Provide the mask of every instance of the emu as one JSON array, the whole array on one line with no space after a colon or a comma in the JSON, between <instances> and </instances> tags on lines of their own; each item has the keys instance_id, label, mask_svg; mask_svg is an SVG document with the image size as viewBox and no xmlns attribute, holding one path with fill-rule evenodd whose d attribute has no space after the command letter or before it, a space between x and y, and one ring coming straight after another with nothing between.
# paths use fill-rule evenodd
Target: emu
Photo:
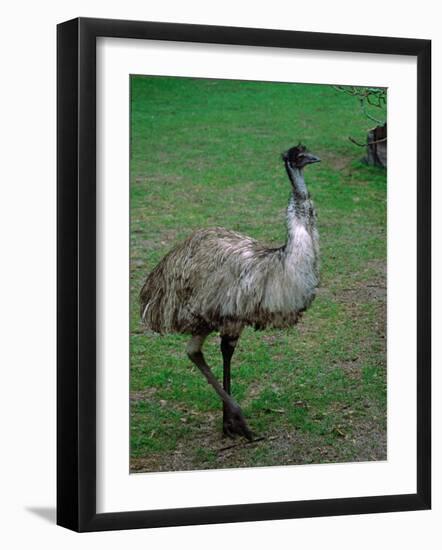
<instances>
[{"instance_id":1,"label":"emu","mask_svg":"<svg viewBox=\"0 0 442 550\"><path fill-rule=\"evenodd\" d=\"M294 326L314 299L319 280L319 249L315 210L305 183L304 167L321 160L300 144L281 154L291 185L291 192L287 210L287 242L279 248L269 248L254 239L220 227L197 230L168 253L146 278L140 293L140 312L142 321L147 329L161 334L174 332L189 334L191 338L187 346L187 354L213 387L223 402L223 433L231 438L240 435L252 440L253 436L240 407L231 395L230 370L232 356L243 328L250 325L259 330L269 327L281 328ZM220 347L223 359L223 386L219 382L206 362L202 349L205 339L214 331L219 332L221 339Z\"/></svg>"}]
</instances>

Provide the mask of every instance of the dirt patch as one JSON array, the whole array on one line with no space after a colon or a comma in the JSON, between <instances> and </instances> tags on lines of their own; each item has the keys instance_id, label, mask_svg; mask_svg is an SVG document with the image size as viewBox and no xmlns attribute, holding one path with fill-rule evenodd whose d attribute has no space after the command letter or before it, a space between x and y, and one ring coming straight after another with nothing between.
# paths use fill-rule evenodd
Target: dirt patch
<instances>
[{"instance_id":1,"label":"dirt patch","mask_svg":"<svg viewBox=\"0 0 442 550\"><path fill-rule=\"evenodd\" d=\"M154 387L150 387L139 391L134 391L130 392L130 402L132 403L136 403L146 401L150 401L155 394L157 393L158 389Z\"/></svg>"},{"instance_id":2,"label":"dirt patch","mask_svg":"<svg viewBox=\"0 0 442 550\"><path fill-rule=\"evenodd\" d=\"M279 344L280 338L279 339L278 335L272 334L264 334L262 335L262 339L268 346L273 347L271 346L276 346Z\"/></svg>"},{"instance_id":3,"label":"dirt patch","mask_svg":"<svg viewBox=\"0 0 442 550\"><path fill-rule=\"evenodd\" d=\"M362 283L356 287L342 289L334 295L341 301L345 303L351 302L353 303L360 302L364 302L376 300L377 301L386 301L386 287L378 284L372 284Z\"/></svg>"},{"instance_id":4,"label":"dirt patch","mask_svg":"<svg viewBox=\"0 0 442 550\"><path fill-rule=\"evenodd\" d=\"M316 299L320 299L321 297L330 298L343 303L361 303L371 301L386 301L387 293L386 266L386 262L379 260L367 262L366 271L374 271L375 273L366 280L363 273L355 274L355 279L350 287L342 286L338 284L334 289L324 286L317 288L316 293Z\"/></svg>"},{"instance_id":5,"label":"dirt patch","mask_svg":"<svg viewBox=\"0 0 442 550\"><path fill-rule=\"evenodd\" d=\"M320 154L321 160L323 164L344 175L348 175L351 173L350 166L354 159L349 156L332 154L326 151L325 151Z\"/></svg>"},{"instance_id":6,"label":"dirt patch","mask_svg":"<svg viewBox=\"0 0 442 550\"><path fill-rule=\"evenodd\" d=\"M350 379L356 380L360 380L362 377L362 367L359 361L355 360L356 361L344 361L339 364L339 368L341 368Z\"/></svg>"},{"instance_id":7,"label":"dirt patch","mask_svg":"<svg viewBox=\"0 0 442 550\"><path fill-rule=\"evenodd\" d=\"M348 421L349 432L348 439L352 446L357 461L383 460L387 460L387 432L384 420L379 415L379 410L372 404L365 402L365 413L363 417L356 416Z\"/></svg>"},{"instance_id":8,"label":"dirt patch","mask_svg":"<svg viewBox=\"0 0 442 550\"><path fill-rule=\"evenodd\" d=\"M216 432L217 422L212 420L201 427L198 437L191 442L180 443L175 450L167 454L161 453L152 453L145 457L132 458L130 464L131 472L181 471L249 467L252 462L255 467L350 462L358 462L387 460L387 446L386 431L382 429L374 416L373 421L362 421L358 419L348 419L333 428L332 433L335 439L332 443L324 443L324 436L295 430L281 430L259 435L255 441L233 440L224 437Z\"/></svg>"},{"instance_id":9,"label":"dirt patch","mask_svg":"<svg viewBox=\"0 0 442 550\"><path fill-rule=\"evenodd\" d=\"M350 288L341 288L334 292L334 296L340 301L346 303L351 302L386 301L387 293L386 268L386 262L381 260L373 260L367 263L366 271L374 271L375 273L367 280L358 282L357 279ZM327 292L327 289L322 289L323 294Z\"/></svg>"},{"instance_id":10,"label":"dirt patch","mask_svg":"<svg viewBox=\"0 0 442 550\"><path fill-rule=\"evenodd\" d=\"M214 449L221 448L225 441L221 433L217 418L212 414L201 415L201 423L198 430L198 435L191 440L178 442L175 449L167 453L161 452L153 452L144 457L130 458L130 471L134 473L139 472L157 472L178 471L199 470L203 469L216 468L216 465L211 465L204 460L204 456L211 457Z\"/></svg>"}]
</instances>

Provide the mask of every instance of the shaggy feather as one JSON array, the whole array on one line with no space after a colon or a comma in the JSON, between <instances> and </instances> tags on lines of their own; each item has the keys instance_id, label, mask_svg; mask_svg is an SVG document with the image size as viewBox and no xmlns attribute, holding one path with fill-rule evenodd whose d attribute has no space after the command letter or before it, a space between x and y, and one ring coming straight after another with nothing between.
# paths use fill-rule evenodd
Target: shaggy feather
<instances>
[{"instance_id":1,"label":"shaggy feather","mask_svg":"<svg viewBox=\"0 0 442 550\"><path fill-rule=\"evenodd\" d=\"M287 225L288 235L286 244L279 248L268 248L254 239L220 227L198 230L168 253L147 277L140 294L140 311L142 320L148 329L160 333L176 332L194 334L205 334L216 330L223 334L238 335L244 326L251 325L258 329L269 327L287 327L296 324L302 313L313 301L319 280L319 249L315 209L307 193L301 170L294 170L287 159L286 167L293 184L293 190L287 210Z\"/></svg>"}]
</instances>

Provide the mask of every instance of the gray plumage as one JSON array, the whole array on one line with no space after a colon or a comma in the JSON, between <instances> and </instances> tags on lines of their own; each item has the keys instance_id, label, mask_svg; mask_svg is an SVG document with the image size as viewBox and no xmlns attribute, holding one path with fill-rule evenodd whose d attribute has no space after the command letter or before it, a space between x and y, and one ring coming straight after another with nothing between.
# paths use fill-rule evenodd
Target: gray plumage
<instances>
[{"instance_id":1,"label":"gray plumage","mask_svg":"<svg viewBox=\"0 0 442 550\"><path fill-rule=\"evenodd\" d=\"M147 277L140 294L140 310L142 321L147 328L158 333L188 333L194 337L188 350L189 357L195 362L191 355L195 350L199 353L205 338L210 332L217 331L235 344L244 326L252 326L259 330L271 327L287 327L295 325L303 312L313 301L319 280L319 249L315 210L304 181L303 170L306 165L320 160L306 151L303 146L299 145L284 153L283 159L287 173L292 184L292 190L287 211L287 239L285 244L278 248L269 248L252 238L221 227L197 230L167 254ZM227 399L215 387L225 404Z\"/></svg>"}]
</instances>

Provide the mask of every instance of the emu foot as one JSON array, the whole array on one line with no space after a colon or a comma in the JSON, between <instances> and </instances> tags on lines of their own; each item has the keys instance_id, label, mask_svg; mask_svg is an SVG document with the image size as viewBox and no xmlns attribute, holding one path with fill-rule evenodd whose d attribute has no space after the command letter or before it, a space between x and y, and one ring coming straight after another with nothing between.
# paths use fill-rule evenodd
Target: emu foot
<instances>
[{"instance_id":1,"label":"emu foot","mask_svg":"<svg viewBox=\"0 0 442 550\"><path fill-rule=\"evenodd\" d=\"M253 434L249 428L246 422L243 414L239 406L224 406L223 411L223 433L229 437L234 438L238 435L246 437L249 441L253 441Z\"/></svg>"}]
</instances>

